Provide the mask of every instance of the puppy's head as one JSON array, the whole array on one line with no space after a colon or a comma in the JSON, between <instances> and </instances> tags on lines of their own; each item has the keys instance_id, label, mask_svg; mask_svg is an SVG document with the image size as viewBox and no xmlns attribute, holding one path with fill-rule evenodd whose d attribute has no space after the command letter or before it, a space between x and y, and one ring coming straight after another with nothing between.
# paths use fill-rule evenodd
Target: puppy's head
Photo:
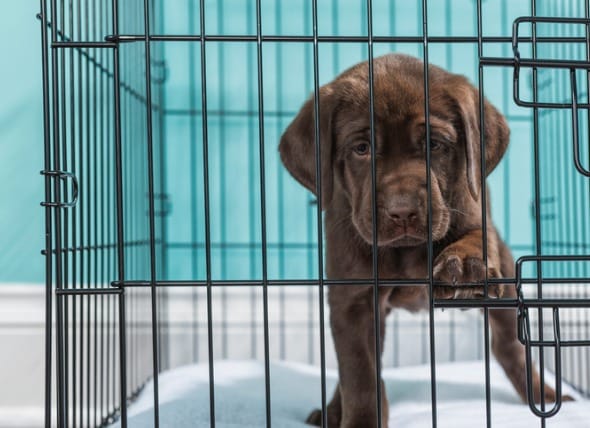
<instances>
[{"instance_id":1,"label":"puppy's head","mask_svg":"<svg viewBox=\"0 0 590 428\"><path fill-rule=\"evenodd\" d=\"M430 144L431 161L432 231L434 240L441 240L455 223L479 223L481 184L479 93L464 77L452 74L434 66L429 66L429 108L430 142L426 141L426 122L424 105L423 64L420 60L402 55L388 55L374 60L374 123L375 153L371 152L370 129L368 63L362 63L346 71L332 82L320 88L317 133L314 97L308 100L282 136L279 149L284 165L299 182L317 195L316 169L321 170L321 205L325 210L338 199L338 207L346 207L355 228L365 241L372 243L372 187L371 158L375 156L376 176L377 241L380 246L415 246L424 242L428 235L426 144ZM488 102L484 101L484 133L486 177L500 161L508 145L509 131L503 116ZM321 165L316 165L316 137L319 137Z\"/></svg>"}]
</instances>

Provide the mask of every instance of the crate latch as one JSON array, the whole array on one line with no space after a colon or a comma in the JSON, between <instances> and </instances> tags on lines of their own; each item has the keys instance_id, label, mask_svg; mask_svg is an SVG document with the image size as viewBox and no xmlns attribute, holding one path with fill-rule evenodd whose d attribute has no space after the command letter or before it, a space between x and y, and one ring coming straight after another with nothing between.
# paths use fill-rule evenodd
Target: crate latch
<instances>
[{"instance_id":1,"label":"crate latch","mask_svg":"<svg viewBox=\"0 0 590 428\"><path fill-rule=\"evenodd\" d=\"M45 176L57 178L64 181L71 180L72 184L72 197L71 201L67 202L53 201L47 201L41 202L41 206L48 207L64 207L69 208L73 207L77 204L78 198L78 181L76 176L72 173L63 171L49 170L43 170L39 173Z\"/></svg>"},{"instance_id":2,"label":"crate latch","mask_svg":"<svg viewBox=\"0 0 590 428\"><path fill-rule=\"evenodd\" d=\"M531 410L536 416L545 418L553 416L557 414L561 407L562 401L562 395L561 386L562 382L561 365L561 339L560 334L559 311L558 307L552 307L553 313L553 325L554 341L540 340L534 341L531 337L530 321L527 307L524 304L520 298L521 303L518 309L518 337L521 343L525 346L526 386L528 403ZM533 379L532 373L533 369L532 346L545 347L553 347L555 355L555 383L556 401L550 410L542 410L537 407L534 400ZM545 398L540 397L541 401Z\"/></svg>"}]
</instances>

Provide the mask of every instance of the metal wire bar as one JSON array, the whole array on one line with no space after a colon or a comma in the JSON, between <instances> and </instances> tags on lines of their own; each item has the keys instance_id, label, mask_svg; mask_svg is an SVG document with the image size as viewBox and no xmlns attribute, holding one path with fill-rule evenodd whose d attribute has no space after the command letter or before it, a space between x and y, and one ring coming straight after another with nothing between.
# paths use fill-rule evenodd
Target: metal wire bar
<instances>
[{"instance_id":1,"label":"metal wire bar","mask_svg":"<svg viewBox=\"0 0 590 428\"><path fill-rule=\"evenodd\" d=\"M378 228L377 205L377 154L375 142L374 86L373 47L373 23L372 0L367 0L366 6L367 14L367 40L368 62L369 117L371 164L371 192L372 244L373 302L374 352L375 377L376 417L377 428L382 425L381 357L381 340L380 336L381 322L379 295L379 253L377 232Z\"/></svg>"},{"instance_id":2,"label":"metal wire bar","mask_svg":"<svg viewBox=\"0 0 590 428\"><path fill-rule=\"evenodd\" d=\"M312 0L313 62L314 111L314 133L315 155L316 161L315 166L316 192L318 203L316 208L317 240L318 289L319 311L320 356L321 382L321 409L322 427L328 427L327 406L326 378L325 343L324 306L324 288L323 237L322 210L323 201L321 150L320 96L319 75L319 47L318 24L318 0Z\"/></svg>"},{"instance_id":3,"label":"metal wire bar","mask_svg":"<svg viewBox=\"0 0 590 428\"><path fill-rule=\"evenodd\" d=\"M114 110L115 173L116 196L117 238L117 256L118 276L119 280L125 280L125 251L124 244L125 240L123 219L124 219L122 160L121 127L121 111L119 65L119 48L117 47L113 52ZM119 326L118 330L119 342L119 404L121 428L127 428L127 408L126 404L127 388L126 346L125 293L120 293L118 301L118 316ZM112 18L113 34L118 34L119 19L118 12L119 9L118 0L112 0L112 4L111 8Z\"/></svg>"},{"instance_id":4,"label":"metal wire bar","mask_svg":"<svg viewBox=\"0 0 590 428\"><path fill-rule=\"evenodd\" d=\"M202 35L155 35L151 34L150 41L184 41L239 42L257 42L257 35L214 35L210 34ZM99 47L108 48L112 47L110 43L128 43L144 41L144 36L131 34L117 35L112 34L105 37L105 42L90 42L93 47ZM303 42L313 42L315 37L300 35L295 36L287 35L261 35L261 42L286 42L290 43ZM478 36L429 36L425 38L428 43L478 43ZM375 43L421 43L425 40L423 36L374 36L370 39ZM317 36L317 43L368 43L368 36ZM550 43L556 42L585 43L585 37L540 37L537 42ZM508 36L482 36L482 43L510 43L514 41L514 37ZM73 46L68 46L69 42L57 42L52 44L52 47L73 47L84 46L82 42ZM520 43L532 42L531 37L519 36L515 39Z\"/></svg>"},{"instance_id":5,"label":"metal wire bar","mask_svg":"<svg viewBox=\"0 0 590 428\"><path fill-rule=\"evenodd\" d=\"M50 427L52 422L51 416L52 402L52 325L52 308L53 302L52 298L53 288L52 276L53 260L52 256L48 255L45 260L45 330L44 334L45 346L45 367L44 402L45 406L44 413L44 423L46 427ZM46 0L40 0L41 32L42 69L43 89L43 121L44 143L44 166L46 170L51 169L50 126L49 83L49 57L47 35L47 7ZM45 207L45 248L48 252L52 246L52 211L49 207ZM51 188L51 180L46 175L44 186L45 200L50 200L52 195Z\"/></svg>"},{"instance_id":6,"label":"metal wire bar","mask_svg":"<svg viewBox=\"0 0 590 428\"><path fill-rule=\"evenodd\" d=\"M155 222L154 183L154 160L152 110L149 106L151 105L152 96L151 87L152 82L151 75L151 47L149 37L151 31L150 14L150 0L144 0L144 20L145 42L145 86L147 106L146 110L147 152L148 180L149 204L150 268L150 273L152 285L150 290L151 304L152 334L152 365L153 380L154 424L155 428L159 428L159 357L158 353L159 345L159 337L157 329L158 325L158 313L156 288L154 284L157 278L156 266Z\"/></svg>"},{"instance_id":7,"label":"metal wire bar","mask_svg":"<svg viewBox=\"0 0 590 428\"><path fill-rule=\"evenodd\" d=\"M488 283L488 270L487 207L486 160L485 124L484 99L484 72L481 63L478 66L478 81L479 101L478 105L480 122L479 125L480 131L479 135L480 153L481 211L482 221L481 227L482 235L482 256L485 269L485 274L483 283L484 293L484 297L488 297L489 288ZM483 325L484 341L485 389L486 401L486 426L490 428L492 415L491 406L490 358L489 316L489 308L483 308L484 321ZM483 32L482 15L482 1L478 0L477 7L478 59L483 56L483 47L482 36Z\"/></svg>"},{"instance_id":8,"label":"metal wire bar","mask_svg":"<svg viewBox=\"0 0 590 428\"><path fill-rule=\"evenodd\" d=\"M264 342L265 387L265 396L266 424L267 428L271 428L271 399L270 376L270 365L269 324L268 287L267 282L268 274L267 247L266 214L265 146L264 135L264 105L263 82L263 64L261 39L262 29L261 0L256 0L256 14L257 44L257 85L259 118L258 116L260 179L261 205L261 245L263 308Z\"/></svg>"},{"instance_id":9,"label":"metal wire bar","mask_svg":"<svg viewBox=\"0 0 590 428\"><path fill-rule=\"evenodd\" d=\"M209 174L208 143L207 100L206 59L206 46L203 38L201 38L201 56L200 60L201 66L201 90L202 112L203 152L204 206L205 242L207 297L208 344L209 386L210 420L210 427L215 428L215 406L214 383L213 329L212 320L211 251L210 222L210 213ZM200 29L201 35L206 34L205 23L205 0L199 0L199 7Z\"/></svg>"},{"instance_id":10,"label":"metal wire bar","mask_svg":"<svg viewBox=\"0 0 590 428\"><path fill-rule=\"evenodd\" d=\"M437 405L436 364L436 345L435 341L434 288L433 261L434 262L432 211L431 149L430 144L430 119L429 64L428 16L427 0L422 0L422 27L423 39L422 37L424 67L423 71L424 81L424 99L426 142L425 146L427 194L427 227L428 231L427 242L427 264L428 280L429 302L429 316L428 320L429 332L430 381L431 395L432 427L436 428L438 424Z\"/></svg>"}]
</instances>

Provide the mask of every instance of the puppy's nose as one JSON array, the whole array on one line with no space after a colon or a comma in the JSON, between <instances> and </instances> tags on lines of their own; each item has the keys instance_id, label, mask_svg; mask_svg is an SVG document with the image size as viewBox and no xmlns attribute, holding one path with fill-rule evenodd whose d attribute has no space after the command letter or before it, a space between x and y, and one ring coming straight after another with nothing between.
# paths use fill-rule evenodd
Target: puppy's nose
<instances>
[{"instance_id":1,"label":"puppy's nose","mask_svg":"<svg viewBox=\"0 0 590 428\"><path fill-rule=\"evenodd\" d=\"M407 205L393 205L388 208L387 212L390 218L393 220L394 224L401 226L405 224L410 224L415 222L417 218L417 211L414 207Z\"/></svg>"}]
</instances>

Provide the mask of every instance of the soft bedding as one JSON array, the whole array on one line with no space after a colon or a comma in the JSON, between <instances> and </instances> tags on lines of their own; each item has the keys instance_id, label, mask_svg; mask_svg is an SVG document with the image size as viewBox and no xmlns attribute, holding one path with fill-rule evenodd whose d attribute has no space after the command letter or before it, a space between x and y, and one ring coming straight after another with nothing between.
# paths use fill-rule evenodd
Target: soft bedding
<instances>
[{"instance_id":1,"label":"soft bedding","mask_svg":"<svg viewBox=\"0 0 590 428\"><path fill-rule=\"evenodd\" d=\"M216 428L256 428L265 426L265 400L264 363L255 361L220 361L215 363L215 408ZM474 428L486 426L485 379L483 361L437 364L437 406L438 428ZM180 367L161 374L159 380L160 406L160 426L174 428L209 427L209 405L208 366L203 364ZM291 363L277 362L270 365L271 381L272 426L279 428L304 428L309 426L303 423L309 412L320 405L320 371L317 367ZM389 428L424 428L432 426L430 396L430 365L423 365L382 370L390 403ZM540 426L539 420L517 396L501 368L494 361L490 366L492 426L504 428L524 428ZM547 420L547 428L590 428L590 403L566 385L563 389L577 400L564 403L558 415ZM149 382L137 399L129 408L128 421L131 428L153 427L153 383ZM336 371L327 370L327 391L330 399L336 380ZM548 383L553 379L552 374L546 373Z\"/></svg>"}]
</instances>

